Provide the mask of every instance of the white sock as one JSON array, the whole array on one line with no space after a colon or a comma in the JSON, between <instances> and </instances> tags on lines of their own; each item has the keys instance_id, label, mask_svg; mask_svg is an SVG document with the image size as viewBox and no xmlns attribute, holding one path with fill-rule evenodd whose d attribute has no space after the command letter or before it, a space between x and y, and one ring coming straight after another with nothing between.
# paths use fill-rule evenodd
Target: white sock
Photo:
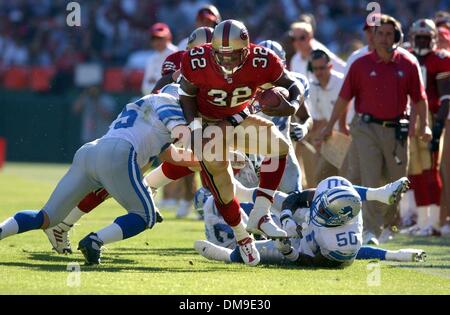
<instances>
[{"instance_id":1,"label":"white sock","mask_svg":"<svg viewBox=\"0 0 450 315\"><path fill-rule=\"evenodd\" d=\"M70 227L71 226L72 226L81 219L82 216L86 214L86 213L82 211L77 207L75 207L63 221L62 223L63 223Z\"/></svg>"},{"instance_id":2,"label":"white sock","mask_svg":"<svg viewBox=\"0 0 450 315\"><path fill-rule=\"evenodd\" d=\"M289 195L280 191L276 191L274 197L274 201L272 205L272 209L276 210L278 213L282 211L282 205L284 201L288 196Z\"/></svg>"},{"instance_id":3,"label":"white sock","mask_svg":"<svg viewBox=\"0 0 450 315\"><path fill-rule=\"evenodd\" d=\"M164 186L172 182L173 182L173 180L169 178L163 173L161 165L155 169L150 172L144 179L144 183L146 183L149 187L158 189L159 188Z\"/></svg>"},{"instance_id":4,"label":"white sock","mask_svg":"<svg viewBox=\"0 0 450 315\"><path fill-rule=\"evenodd\" d=\"M436 229L439 229L440 225L440 207L437 205L433 204L429 206L429 210L428 223L427 225L432 226Z\"/></svg>"},{"instance_id":5,"label":"white sock","mask_svg":"<svg viewBox=\"0 0 450 315\"><path fill-rule=\"evenodd\" d=\"M252 211L250 216L252 217L260 218L265 215L269 215L269 210L272 204L271 203L267 198L262 196L258 196L255 201L253 210Z\"/></svg>"},{"instance_id":6,"label":"white sock","mask_svg":"<svg viewBox=\"0 0 450 315\"><path fill-rule=\"evenodd\" d=\"M112 223L112 224L108 226L97 232L96 233L97 235L100 239L105 245L108 244L119 241L123 239L123 234L122 230L118 224L114 223Z\"/></svg>"},{"instance_id":7,"label":"white sock","mask_svg":"<svg viewBox=\"0 0 450 315\"><path fill-rule=\"evenodd\" d=\"M394 262L397 258L398 251L390 250L386 250L385 259L387 261L394 260Z\"/></svg>"},{"instance_id":8,"label":"white sock","mask_svg":"<svg viewBox=\"0 0 450 315\"><path fill-rule=\"evenodd\" d=\"M9 218L0 224L0 228L1 230L0 235L0 239L3 239L12 235L18 234L19 228L17 221L12 217L11 217Z\"/></svg>"},{"instance_id":9,"label":"white sock","mask_svg":"<svg viewBox=\"0 0 450 315\"><path fill-rule=\"evenodd\" d=\"M379 188L367 188L367 190L366 197L368 201L377 201L381 202L385 204L388 204L388 196L384 190L383 186Z\"/></svg>"},{"instance_id":10,"label":"white sock","mask_svg":"<svg viewBox=\"0 0 450 315\"><path fill-rule=\"evenodd\" d=\"M236 191L236 196L239 200L241 202L246 203L250 202L251 204L253 201L253 194L255 190L255 188L248 188L246 187L238 181L236 179L235 183Z\"/></svg>"},{"instance_id":11,"label":"white sock","mask_svg":"<svg viewBox=\"0 0 450 315\"><path fill-rule=\"evenodd\" d=\"M238 241L242 240L250 236L245 227L242 221L237 225L231 227L234 233L237 242Z\"/></svg>"},{"instance_id":12,"label":"white sock","mask_svg":"<svg viewBox=\"0 0 450 315\"><path fill-rule=\"evenodd\" d=\"M417 224L420 229L422 229L426 227L428 220L428 206L421 206L417 207Z\"/></svg>"}]
</instances>

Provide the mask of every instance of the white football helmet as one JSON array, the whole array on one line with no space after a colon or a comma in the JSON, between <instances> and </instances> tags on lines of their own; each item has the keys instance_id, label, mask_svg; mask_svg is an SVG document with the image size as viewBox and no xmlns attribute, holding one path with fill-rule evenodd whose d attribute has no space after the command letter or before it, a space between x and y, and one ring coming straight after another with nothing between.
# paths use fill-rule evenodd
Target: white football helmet
<instances>
[{"instance_id":1,"label":"white football helmet","mask_svg":"<svg viewBox=\"0 0 450 315\"><path fill-rule=\"evenodd\" d=\"M249 40L248 30L244 24L235 20L225 20L217 25L214 31L212 41L213 56L216 63L224 74L231 75L241 68L249 54L250 41Z\"/></svg>"},{"instance_id":2,"label":"white football helmet","mask_svg":"<svg viewBox=\"0 0 450 315\"><path fill-rule=\"evenodd\" d=\"M338 186L325 191L316 197L311 208L311 214L310 218L311 222L319 226L334 227L343 225L358 215L361 210L362 202L359 194L354 188L346 186Z\"/></svg>"},{"instance_id":3,"label":"white football helmet","mask_svg":"<svg viewBox=\"0 0 450 315\"><path fill-rule=\"evenodd\" d=\"M206 43L211 43L214 30L213 28L207 27L200 27L196 29L189 36L187 45L186 50L189 50L197 46L199 46Z\"/></svg>"},{"instance_id":4,"label":"white football helmet","mask_svg":"<svg viewBox=\"0 0 450 315\"><path fill-rule=\"evenodd\" d=\"M410 28L409 34L410 36L410 40L412 48L416 54L420 56L424 56L434 49L436 48L437 30L434 22L430 19L420 19L415 21ZM430 36L430 42L428 47L419 47L416 42L416 36Z\"/></svg>"}]
</instances>

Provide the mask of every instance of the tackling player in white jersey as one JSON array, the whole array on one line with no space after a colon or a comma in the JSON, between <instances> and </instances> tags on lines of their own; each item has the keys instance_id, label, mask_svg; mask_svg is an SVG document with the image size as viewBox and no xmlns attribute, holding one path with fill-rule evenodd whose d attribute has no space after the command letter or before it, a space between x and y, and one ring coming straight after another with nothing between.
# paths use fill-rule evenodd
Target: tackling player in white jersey
<instances>
[{"instance_id":1,"label":"tackling player in white jersey","mask_svg":"<svg viewBox=\"0 0 450 315\"><path fill-rule=\"evenodd\" d=\"M181 131L186 128L183 113L177 99L168 94L152 94L143 97L135 102L127 104L116 120L112 122L109 131L101 138L84 145L76 152L71 167L60 181L42 210L38 211L29 210L21 211L0 224L0 239L16 234L38 229L46 229L59 224L80 201L86 194L102 187L127 210L127 214L117 218L112 224L95 233L91 233L79 242L79 248L82 252L88 264L100 264L101 246L134 236L148 228L152 228L156 220L155 209L152 198L142 180L141 169L152 159L167 149L172 149L171 145L172 141L171 133L176 127Z\"/></svg>"},{"instance_id":2,"label":"tackling player in white jersey","mask_svg":"<svg viewBox=\"0 0 450 315\"><path fill-rule=\"evenodd\" d=\"M375 200L389 204L397 202L401 195L408 188L408 182L406 178L376 189L354 186L345 178L334 176L321 181L316 189L292 193L285 199L280 216L281 226L292 238L285 241L257 241L256 245L260 253L262 262L269 263L283 263L291 261L303 266L331 267L346 266L350 264L356 259L375 259L399 261L422 261L425 257L425 252L421 250L407 249L392 251L362 245L362 225L361 200ZM239 257L228 243L228 248L217 242L217 238L208 238L208 241L196 241L194 247L203 256L208 259L229 262L240 262ZM205 207L209 206L207 201ZM205 225L209 224L205 220Z\"/></svg>"}]
</instances>

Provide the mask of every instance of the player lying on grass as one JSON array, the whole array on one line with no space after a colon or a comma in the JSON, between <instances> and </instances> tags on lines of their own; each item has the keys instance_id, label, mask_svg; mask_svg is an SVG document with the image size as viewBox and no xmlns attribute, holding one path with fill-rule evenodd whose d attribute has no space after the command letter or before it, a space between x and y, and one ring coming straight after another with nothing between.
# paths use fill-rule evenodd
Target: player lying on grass
<instances>
[{"instance_id":1,"label":"player lying on grass","mask_svg":"<svg viewBox=\"0 0 450 315\"><path fill-rule=\"evenodd\" d=\"M425 257L425 252L417 249L403 249L394 251L365 246L361 246L362 242L362 224L361 201L374 200L389 204L397 202L403 192L407 190L409 182L405 177L377 189L354 186L345 178L334 176L321 181L316 189L307 190L290 194L283 202L283 211L279 212L279 224L292 238L283 241L279 240L257 241L256 245L261 255L261 263L280 263L293 262L302 266L329 267L349 266L355 259L374 259L398 261L422 261ZM203 256L208 259L227 262L241 262L234 248L235 244L233 233L221 221L217 211L214 211L214 204L207 200L204 209L207 240L196 241L194 247ZM247 205L243 205L241 209L246 209Z\"/></svg>"},{"instance_id":2,"label":"player lying on grass","mask_svg":"<svg viewBox=\"0 0 450 315\"><path fill-rule=\"evenodd\" d=\"M107 244L131 237L153 227L157 218L152 198L142 180L141 169L154 157L159 155L170 146L173 151L171 132L176 128L183 130L187 128L183 113L177 99L168 94L151 94L127 105L111 125L109 131L101 138L84 145L76 152L71 167L58 184L47 202L40 211L32 210L21 211L0 224L0 239L32 230L49 228L59 224L69 213L88 193L104 187L114 199L127 210L127 214L119 217L110 225L95 233L91 233L81 240L78 247L82 251L87 264L99 264L102 245Z\"/></svg>"}]
</instances>

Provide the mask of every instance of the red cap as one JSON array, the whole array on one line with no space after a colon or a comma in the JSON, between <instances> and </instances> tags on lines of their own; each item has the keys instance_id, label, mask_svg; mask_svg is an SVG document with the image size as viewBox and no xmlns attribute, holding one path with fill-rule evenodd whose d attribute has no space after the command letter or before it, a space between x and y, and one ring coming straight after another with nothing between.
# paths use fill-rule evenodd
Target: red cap
<instances>
[{"instance_id":1,"label":"red cap","mask_svg":"<svg viewBox=\"0 0 450 315\"><path fill-rule=\"evenodd\" d=\"M168 25L164 23L156 23L151 27L150 32L151 36L154 37L163 38L167 38L171 39L172 37L172 35L170 29Z\"/></svg>"}]
</instances>

